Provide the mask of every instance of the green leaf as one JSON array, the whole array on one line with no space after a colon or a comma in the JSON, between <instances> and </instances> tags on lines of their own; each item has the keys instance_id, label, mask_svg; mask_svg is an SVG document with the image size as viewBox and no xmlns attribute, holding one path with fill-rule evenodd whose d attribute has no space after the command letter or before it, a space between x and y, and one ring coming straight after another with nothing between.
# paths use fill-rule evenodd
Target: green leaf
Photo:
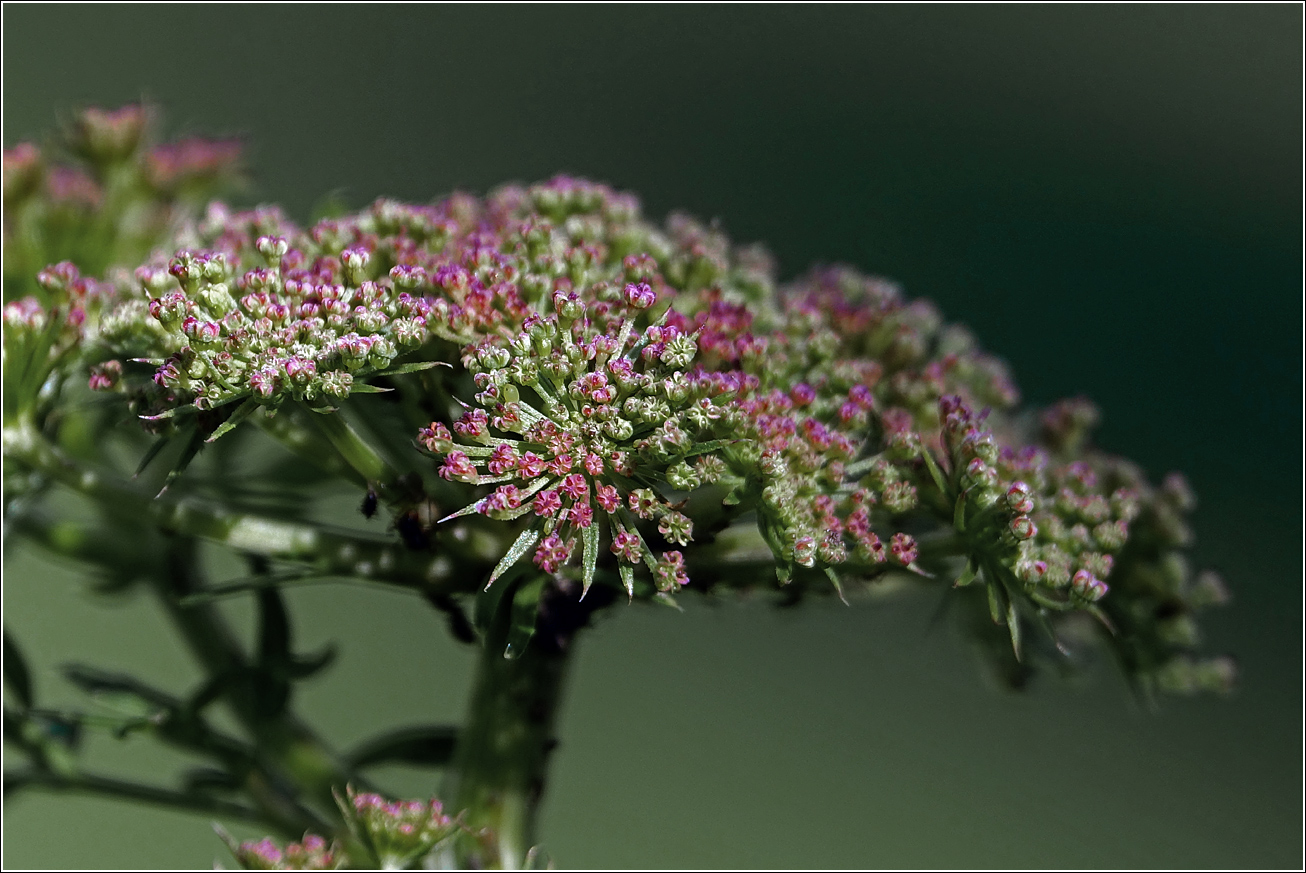
<instances>
[{"instance_id":1,"label":"green leaf","mask_svg":"<svg viewBox=\"0 0 1306 873\"><path fill-rule=\"evenodd\" d=\"M3 682L14 695L22 710L30 709L33 702L32 684L29 670L24 657L6 628L3 633Z\"/></svg>"},{"instance_id":2,"label":"green leaf","mask_svg":"<svg viewBox=\"0 0 1306 873\"><path fill-rule=\"evenodd\" d=\"M258 409L260 404L251 397L238 407L204 442L213 443L247 419L252 413Z\"/></svg>"},{"instance_id":3,"label":"green leaf","mask_svg":"<svg viewBox=\"0 0 1306 873\"><path fill-rule=\"evenodd\" d=\"M437 525L457 518L476 513L481 501L478 500L438 520Z\"/></svg>"},{"instance_id":4,"label":"green leaf","mask_svg":"<svg viewBox=\"0 0 1306 873\"><path fill-rule=\"evenodd\" d=\"M716 440L693 444L683 456L687 458L707 453L743 441L740 439L720 439Z\"/></svg>"},{"instance_id":5,"label":"green leaf","mask_svg":"<svg viewBox=\"0 0 1306 873\"><path fill-rule=\"evenodd\" d=\"M523 867L524 870L531 871L557 869L554 861L543 848L537 845L530 848L527 852Z\"/></svg>"},{"instance_id":6,"label":"green leaf","mask_svg":"<svg viewBox=\"0 0 1306 873\"><path fill-rule=\"evenodd\" d=\"M227 847L232 856L238 859L240 856L240 841L236 840L220 823L213 821L211 826L220 839ZM218 866L215 862L215 866Z\"/></svg>"},{"instance_id":7,"label":"green leaf","mask_svg":"<svg viewBox=\"0 0 1306 873\"><path fill-rule=\"evenodd\" d=\"M532 527L523 531L496 566L492 572L486 585L486 590L536 544L540 537L540 529Z\"/></svg>"},{"instance_id":8,"label":"green leaf","mask_svg":"<svg viewBox=\"0 0 1306 873\"><path fill-rule=\"evenodd\" d=\"M404 364L375 373L374 376L389 376L400 375L427 370L440 366L447 367L453 367L449 363L441 361L421 361Z\"/></svg>"},{"instance_id":9,"label":"green leaf","mask_svg":"<svg viewBox=\"0 0 1306 873\"><path fill-rule=\"evenodd\" d=\"M953 587L965 587L969 585L973 582L977 575L978 570L974 561L968 558L967 562L962 572L954 583Z\"/></svg>"},{"instance_id":10,"label":"green leaf","mask_svg":"<svg viewBox=\"0 0 1306 873\"><path fill-rule=\"evenodd\" d=\"M1006 569L992 561L987 561L984 567L986 577L990 580L992 589L998 589L1004 603L1003 616L1010 635L1012 648L1017 662L1022 661L1021 642L1021 629L1017 606L1019 598L1014 579Z\"/></svg>"},{"instance_id":11,"label":"green leaf","mask_svg":"<svg viewBox=\"0 0 1306 873\"><path fill-rule=\"evenodd\" d=\"M488 639L495 618L506 595L511 595L512 585L506 583L489 589L482 590L476 597L473 613L473 625L483 640Z\"/></svg>"},{"instance_id":12,"label":"green leaf","mask_svg":"<svg viewBox=\"0 0 1306 873\"><path fill-rule=\"evenodd\" d=\"M874 465L883 455L876 454L845 465L844 475L848 480L859 478L862 474L871 469Z\"/></svg>"},{"instance_id":13,"label":"green leaf","mask_svg":"<svg viewBox=\"0 0 1306 873\"><path fill-rule=\"evenodd\" d=\"M161 488L156 497L160 497L168 490L172 483L178 479L204 445L204 440L197 427L190 430L185 447L174 466L167 475Z\"/></svg>"},{"instance_id":14,"label":"green leaf","mask_svg":"<svg viewBox=\"0 0 1306 873\"><path fill-rule=\"evenodd\" d=\"M931 452L928 448L922 446L921 453L932 478L940 493L946 495L948 492L947 486L941 471L934 459Z\"/></svg>"},{"instance_id":15,"label":"green leaf","mask_svg":"<svg viewBox=\"0 0 1306 873\"><path fill-rule=\"evenodd\" d=\"M1118 635L1117 629L1106 614L1098 604L1092 604L1087 607L1087 611L1102 624L1109 633L1114 636Z\"/></svg>"},{"instance_id":16,"label":"green leaf","mask_svg":"<svg viewBox=\"0 0 1306 873\"><path fill-rule=\"evenodd\" d=\"M634 585L634 565L628 563L624 560L619 560L618 565L619 574L623 585L628 593L628 597L633 601Z\"/></svg>"},{"instance_id":17,"label":"green leaf","mask_svg":"<svg viewBox=\"0 0 1306 873\"><path fill-rule=\"evenodd\" d=\"M965 532L965 508L967 492L963 491L958 496L955 503L953 525L958 532Z\"/></svg>"},{"instance_id":18,"label":"green leaf","mask_svg":"<svg viewBox=\"0 0 1306 873\"><path fill-rule=\"evenodd\" d=\"M829 567L825 567L824 572L831 581L839 598L845 605L849 605L842 588L839 578L833 569Z\"/></svg>"},{"instance_id":19,"label":"green leaf","mask_svg":"<svg viewBox=\"0 0 1306 873\"><path fill-rule=\"evenodd\" d=\"M1048 612L1044 609L1039 609L1036 614L1039 624L1050 639L1059 653L1066 658L1071 658L1071 652L1061 641L1056 633Z\"/></svg>"},{"instance_id":20,"label":"green leaf","mask_svg":"<svg viewBox=\"0 0 1306 873\"><path fill-rule=\"evenodd\" d=\"M654 595L653 602L660 605L672 608L683 614L684 610L672 595L666 592L659 592Z\"/></svg>"},{"instance_id":21,"label":"green leaf","mask_svg":"<svg viewBox=\"0 0 1306 873\"><path fill-rule=\"evenodd\" d=\"M599 526L596 519L585 529L582 538L583 543L582 562L582 589L581 600L585 596L593 582L598 553L599 535Z\"/></svg>"},{"instance_id":22,"label":"green leaf","mask_svg":"<svg viewBox=\"0 0 1306 873\"><path fill-rule=\"evenodd\" d=\"M192 412L196 411L192 405L183 406L170 408L161 413L150 415L145 415L137 416L143 420L154 421L167 420L184 411Z\"/></svg>"},{"instance_id":23,"label":"green leaf","mask_svg":"<svg viewBox=\"0 0 1306 873\"><path fill-rule=\"evenodd\" d=\"M360 393L364 394L387 393L392 392L394 389L375 386L367 383L356 383L350 387L350 394Z\"/></svg>"},{"instance_id":24,"label":"green leaf","mask_svg":"<svg viewBox=\"0 0 1306 873\"><path fill-rule=\"evenodd\" d=\"M507 644L504 653L504 658L515 659L521 656L535 633L539 602L549 578L541 573L537 573L518 588L513 598L511 620Z\"/></svg>"},{"instance_id":25,"label":"green leaf","mask_svg":"<svg viewBox=\"0 0 1306 873\"><path fill-rule=\"evenodd\" d=\"M1042 593L1037 588L1033 588L1027 591L1027 595L1032 601L1040 606L1062 612L1072 611L1076 608L1072 603L1056 600Z\"/></svg>"},{"instance_id":26,"label":"green leaf","mask_svg":"<svg viewBox=\"0 0 1306 873\"><path fill-rule=\"evenodd\" d=\"M378 764L397 763L423 767L438 767L447 764L452 758L459 731L456 726L444 725L426 725L395 729L365 741L343 755L346 769L353 770Z\"/></svg>"},{"instance_id":27,"label":"green leaf","mask_svg":"<svg viewBox=\"0 0 1306 873\"><path fill-rule=\"evenodd\" d=\"M1021 645L1021 630L1016 601L1008 598L1006 613L1006 623L1011 636L1011 641L1014 654L1018 662L1022 660Z\"/></svg>"},{"instance_id":28,"label":"green leaf","mask_svg":"<svg viewBox=\"0 0 1306 873\"><path fill-rule=\"evenodd\" d=\"M131 478L136 479L169 443L172 439L172 435L162 435L153 442L142 458Z\"/></svg>"},{"instance_id":29,"label":"green leaf","mask_svg":"<svg viewBox=\"0 0 1306 873\"><path fill-rule=\"evenodd\" d=\"M988 580L987 587L988 602L992 620L996 624L1000 625L1004 623L1005 608L1002 602L1002 595L998 588L998 584L996 580Z\"/></svg>"}]
</instances>

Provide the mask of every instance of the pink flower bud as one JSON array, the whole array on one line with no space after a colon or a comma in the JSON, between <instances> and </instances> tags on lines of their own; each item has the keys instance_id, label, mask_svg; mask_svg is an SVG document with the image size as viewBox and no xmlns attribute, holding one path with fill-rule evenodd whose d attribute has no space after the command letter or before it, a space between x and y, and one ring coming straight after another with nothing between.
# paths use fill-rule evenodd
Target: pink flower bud
<instances>
[{"instance_id":1,"label":"pink flower bud","mask_svg":"<svg viewBox=\"0 0 1306 873\"><path fill-rule=\"evenodd\" d=\"M418 439L428 451L435 453L444 453L450 451L453 446L452 435L444 424L437 422L432 422L429 426L421 429L418 435Z\"/></svg>"},{"instance_id":2,"label":"pink flower bud","mask_svg":"<svg viewBox=\"0 0 1306 873\"><path fill-rule=\"evenodd\" d=\"M557 571L560 565L564 564L569 558L574 545L573 541L563 541L556 532L548 535L538 545L533 558L535 564L542 570L549 573L553 573Z\"/></svg>"},{"instance_id":3,"label":"pink flower bud","mask_svg":"<svg viewBox=\"0 0 1306 873\"><path fill-rule=\"evenodd\" d=\"M1102 599L1108 591L1108 587L1106 583L1094 577L1092 573L1084 569L1076 571L1071 580L1071 593L1073 598L1085 603L1092 603Z\"/></svg>"},{"instance_id":4,"label":"pink flower bud","mask_svg":"<svg viewBox=\"0 0 1306 873\"><path fill-rule=\"evenodd\" d=\"M573 526L583 529L588 527L592 524L593 518L593 509L590 503L587 501L574 504L568 511L567 519Z\"/></svg>"},{"instance_id":5,"label":"pink flower bud","mask_svg":"<svg viewBox=\"0 0 1306 873\"><path fill-rule=\"evenodd\" d=\"M684 561L683 554L677 551L663 553L653 570L654 580L658 589L664 593L673 591L687 584L689 580L684 568Z\"/></svg>"},{"instance_id":6,"label":"pink flower bud","mask_svg":"<svg viewBox=\"0 0 1306 873\"><path fill-rule=\"evenodd\" d=\"M473 483L479 480L479 475L470 458L464 452L454 451L448 453L439 471L439 475L446 480L454 480Z\"/></svg>"},{"instance_id":7,"label":"pink flower bud","mask_svg":"<svg viewBox=\"0 0 1306 873\"><path fill-rule=\"evenodd\" d=\"M1010 525L1011 530L1016 539L1022 541L1032 539L1037 533L1037 528L1034 522L1027 515L1021 515L1013 519Z\"/></svg>"},{"instance_id":8,"label":"pink flower bud","mask_svg":"<svg viewBox=\"0 0 1306 873\"><path fill-rule=\"evenodd\" d=\"M657 294L647 282L626 284L624 291L624 295L627 303L632 307L638 309L646 309L650 307L656 302Z\"/></svg>"},{"instance_id":9,"label":"pink flower bud","mask_svg":"<svg viewBox=\"0 0 1306 873\"><path fill-rule=\"evenodd\" d=\"M496 476L504 474L516 469L519 459L515 449L507 443L502 443L495 448L487 462L487 469L490 474Z\"/></svg>"},{"instance_id":10,"label":"pink flower bud","mask_svg":"<svg viewBox=\"0 0 1306 873\"><path fill-rule=\"evenodd\" d=\"M544 461L533 452L527 451L522 454L519 460L518 465L519 474L524 478L532 479L538 477L544 472L545 466Z\"/></svg>"},{"instance_id":11,"label":"pink flower bud","mask_svg":"<svg viewBox=\"0 0 1306 873\"><path fill-rule=\"evenodd\" d=\"M292 383L302 385L307 383L316 373L316 366L314 362L302 356L294 355L283 361L284 371Z\"/></svg>"},{"instance_id":12,"label":"pink flower bud","mask_svg":"<svg viewBox=\"0 0 1306 873\"><path fill-rule=\"evenodd\" d=\"M1006 492L1007 503L1013 510L1020 514L1027 514L1033 511L1034 507L1033 494L1028 485L1022 481L1015 481Z\"/></svg>"},{"instance_id":13,"label":"pink flower bud","mask_svg":"<svg viewBox=\"0 0 1306 873\"><path fill-rule=\"evenodd\" d=\"M620 506L620 496L616 488L612 486L604 484L599 484L596 490L596 499L602 509L606 512L611 513L615 513Z\"/></svg>"},{"instance_id":14,"label":"pink flower bud","mask_svg":"<svg viewBox=\"0 0 1306 873\"><path fill-rule=\"evenodd\" d=\"M121 361L109 360L91 368L88 384L89 388L94 391L105 391L110 390L118 384L122 371Z\"/></svg>"},{"instance_id":15,"label":"pink flower bud","mask_svg":"<svg viewBox=\"0 0 1306 873\"><path fill-rule=\"evenodd\" d=\"M815 562L816 544L815 538L809 535L801 535L794 540L793 553L795 562L807 567L813 567Z\"/></svg>"},{"instance_id":16,"label":"pink flower bud","mask_svg":"<svg viewBox=\"0 0 1306 873\"><path fill-rule=\"evenodd\" d=\"M510 484L498 486L484 501L483 514L490 514L517 509L521 504L521 494L516 485Z\"/></svg>"},{"instance_id":17,"label":"pink flower bud","mask_svg":"<svg viewBox=\"0 0 1306 873\"><path fill-rule=\"evenodd\" d=\"M269 368L263 368L252 372L249 377L248 382L251 391L258 397L264 399L270 398L276 393L279 381L279 377L276 370Z\"/></svg>"},{"instance_id":18,"label":"pink flower bud","mask_svg":"<svg viewBox=\"0 0 1306 873\"><path fill-rule=\"evenodd\" d=\"M642 553L639 536L632 532L621 530L614 536L610 548L612 552L632 564L640 563Z\"/></svg>"},{"instance_id":19,"label":"pink flower bud","mask_svg":"<svg viewBox=\"0 0 1306 873\"><path fill-rule=\"evenodd\" d=\"M389 275L396 286L402 288L411 290L421 286L427 281L427 275L425 269L420 266L398 265L392 268Z\"/></svg>"},{"instance_id":20,"label":"pink flower bud","mask_svg":"<svg viewBox=\"0 0 1306 873\"><path fill-rule=\"evenodd\" d=\"M579 500L587 496L589 492L589 488L588 484L583 476L579 474L572 474L565 477L559 489L562 493L573 500Z\"/></svg>"},{"instance_id":21,"label":"pink flower bud","mask_svg":"<svg viewBox=\"0 0 1306 873\"><path fill-rule=\"evenodd\" d=\"M255 249L273 266L279 265L289 248L288 243L284 238L272 236L261 236L256 240Z\"/></svg>"},{"instance_id":22,"label":"pink flower bud","mask_svg":"<svg viewBox=\"0 0 1306 873\"><path fill-rule=\"evenodd\" d=\"M890 551L897 562L905 566L910 566L918 556L918 547L913 537L903 533L898 533L893 535L890 542Z\"/></svg>"},{"instance_id":23,"label":"pink flower bud","mask_svg":"<svg viewBox=\"0 0 1306 873\"><path fill-rule=\"evenodd\" d=\"M562 505L561 498L556 490L548 489L537 494L532 504L535 514L542 517L551 517L559 512Z\"/></svg>"},{"instance_id":24,"label":"pink flower bud","mask_svg":"<svg viewBox=\"0 0 1306 873\"><path fill-rule=\"evenodd\" d=\"M474 409L468 411L453 424L453 431L461 436L474 439L488 436L488 415L484 410Z\"/></svg>"}]
</instances>

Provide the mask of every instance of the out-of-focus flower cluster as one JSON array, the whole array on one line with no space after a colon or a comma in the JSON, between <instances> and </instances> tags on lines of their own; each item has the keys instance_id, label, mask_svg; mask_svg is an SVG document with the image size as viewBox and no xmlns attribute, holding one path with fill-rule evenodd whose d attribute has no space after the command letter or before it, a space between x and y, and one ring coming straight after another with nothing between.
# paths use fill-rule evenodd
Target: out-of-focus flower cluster
<instances>
[{"instance_id":1,"label":"out-of-focus flower cluster","mask_svg":"<svg viewBox=\"0 0 1306 873\"><path fill-rule=\"evenodd\" d=\"M56 262L70 260L89 275L100 275L111 265L137 263L213 196L239 183L242 147L238 141L195 138L156 144L151 138L155 112L147 105L131 104L112 111L91 107L78 114L57 137L45 144L22 142L3 152L4 297L6 303L30 294L47 303L33 279L41 268Z\"/></svg>"},{"instance_id":2,"label":"out-of-focus flower cluster","mask_svg":"<svg viewBox=\"0 0 1306 873\"><path fill-rule=\"evenodd\" d=\"M1052 631L1065 613L1087 613L1101 623L1130 671L1148 685L1178 689L1228 685L1229 664L1186 660L1197 641L1193 612L1224 597L1213 576L1192 576L1182 559L1190 501L1175 479L1154 488L1136 466L1093 450L1088 439L1097 414L1085 401L1067 401L1037 416L1017 410L1019 394L1004 365L924 301L910 301L891 283L844 268L822 268L783 286L767 253L756 247L734 247L718 229L678 215L660 227L642 218L636 198L584 180L560 177L539 185L503 187L483 200L460 194L424 207L381 199L367 209L299 229L271 207L237 212L217 203L173 235L171 247L93 281L65 263L41 273L42 295L6 307L6 337L53 336L43 355L52 362L76 347L90 388L121 394L144 419L242 404L243 412L297 402L328 412L355 394L400 387L417 446L431 454L426 486L450 521L499 534L501 559L485 583L522 568L622 586L631 596L667 596L687 585L745 587L763 582L767 563L790 592L830 591L895 570L982 587L1018 656L1023 626ZM76 152L108 166L141 154L130 114L87 117ZM158 152L138 167L187 162L188 146ZM409 532L405 541L425 549L431 538Z\"/></svg>"},{"instance_id":3,"label":"out-of-focus flower cluster","mask_svg":"<svg viewBox=\"0 0 1306 873\"><path fill-rule=\"evenodd\" d=\"M339 802L349 834L344 844L338 841L330 844L320 836L308 834L299 842L280 847L270 839L238 843L223 835L237 860L245 870L423 869L425 859L444 842L459 834L465 834L484 847L493 837L487 832L471 832L458 817L446 815L440 800L388 800L375 793L356 793L351 790Z\"/></svg>"},{"instance_id":4,"label":"out-of-focus flower cluster","mask_svg":"<svg viewBox=\"0 0 1306 873\"><path fill-rule=\"evenodd\" d=\"M346 858L337 844L329 844L323 837L307 833L301 842L288 844L283 848L267 837L258 841L247 841L233 846L232 851L240 865L246 870L330 870L339 869L345 865Z\"/></svg>"}]
</instances>

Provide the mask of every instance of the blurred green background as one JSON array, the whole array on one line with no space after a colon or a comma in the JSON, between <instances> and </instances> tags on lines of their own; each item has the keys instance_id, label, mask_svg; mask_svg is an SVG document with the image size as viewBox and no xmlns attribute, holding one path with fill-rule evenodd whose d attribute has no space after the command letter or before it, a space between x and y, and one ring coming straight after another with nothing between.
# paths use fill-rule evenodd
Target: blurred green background
<instances>
[{"instance_id":1,"label":"blurred green background","mask_svg":"<svg viewBox=\"0 0 1306 873\"><path fill-rule=\"evenodd\" d=\"M1195 518L1198 562L1223 571L1236 595L1232 607L1207 616L1208 650L1236 654L1243 679L1231 699L1167 700L1155 714L1137 706L1107 663L1076 684L1047 675L1023 696L996 691L950 628L929 631L934 595L779 612L766 603L691 606L688 612L620 608L581 644L544 813L544 845L562 867L1298 867L1302 862L1301 243L1302 11L1299 6L773 7L92 6L7 4L4 8L4 146L37 135L79 104L111 106L145 97L162 104L167 133L243 133L250 139L259 200L281 202L300 218L330 190L359 207L381 194L416 200L570 171L638 192L652 217L676 208L721 221L735 240L767 242L789 277L813 262L843 261L899 280L1007 358L1031 403L1085 392L1105 411L1099 444L1139 460L1153 476L1182 468L1204 501ZM342 744L390 724L459 716L472 660L414 600L344 588L294 592L302 644L340 641L342 662L303 694L299 707ZM4 620L28 650L45 700L74 700L55 668L71 659L134 670L182 689L194 674L148 601L94 601L68 570L21 551L5 566ZM206 867L229 860L204 819L85 799L26 795L4 806L4 864L13 867ZM97 741L92 751L112 769L175 767L137 742ZM436 774L395 776L399 791L431 792Z\"/></svg>"}]
</instances>

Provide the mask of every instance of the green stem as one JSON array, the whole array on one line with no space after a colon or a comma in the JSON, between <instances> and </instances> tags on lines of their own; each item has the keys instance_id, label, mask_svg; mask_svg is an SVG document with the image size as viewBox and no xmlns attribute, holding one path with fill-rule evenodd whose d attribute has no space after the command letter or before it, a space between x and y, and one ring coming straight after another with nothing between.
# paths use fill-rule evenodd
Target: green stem
<instances>
[{"instance_id":1,"label":"green stem","mask_svg":"<svg viewBox=\"0 0 1306 873\"><path fill-rule=\"evenodd\" d=\"M535 840L535 820L545 786L548 755L555 744L553 730L566 672L569 652L543 633L536 636L518 658L505 658L511 616L509 609L501 609L485 640L476 673L468 720L462 730L442 794L450 809L465 811L467 823L474 829L490 828L498 857L455 859L459 865L474 863L506 869L521 869Z\"/></svg>"},{"instance_id":2,"label":"green stem","mask_svg":"<svg viewBox=\"0 0 1306 873\"><path fill-rule=\"evenodd\" d=\"M386 486L390 485L398 478L398 474L388 462L369 444L359 434L338 412L313 415L314 420L323 433L344 459L366 482Z\"/></svg>"},{"instance_id":3,"label":"green stem","mask_svg":"<svg viewBox=\"0 0 1306 873\"><path fill-rule=\"evenodd\" d=\"M192 502L151 499L146 492L112 475L84 468L46 441L32 428L5 428L4 443L6 459L19 458L47 475L118 510L135 505L141 519L149 519L165 530L184 534L168 544L162 569L149 575L151 586L192 653L210 677L238 675L247 669L247 661L235 637L213 606L205 604L182 605L183 599L201 589L194 536L198 535L274 557L292 557L302 548L311 557L317 534L312 528L259 519ZM336 809L331 792L349 779L335 757L311 731L292 716L262 717L247 689L226 695L234 713L268 754L261 767L271 779L256 773L247 786L264 815L287 831L302 833L306 826L321 830L325 820L300 804L277 783L301 786L326 810ZM243 526L249 530L234 539ZM249 535L261 527L261 535Z\"/></svg>"},{"instance_id":4,"label":"green stem","mask_svg":"<svg viewBox=\"0 0 1306 873\"><path fill-rule=\"evenodd\" d=\"M130 800L171 809L195 812L232 819L264 824L268 823L263 813L250 807L214 798L120 780L88 773L79 773L67 778L41 769L5 774L5 794L28 787L38 787L46 791L77 793L109 798ZM283 835L292 839L302 836L302 832L283 831Z\"/></svg>"},{"instance_id":5,"label":"green stem","mask_svg":"<svg viewBox=\"0 0 1306 873\"><path fill-rule=\"evenodd\" d=\"M261 714L251 687L238 682L226 697L239 722L256 737L263 770L288 776L292 784L302 789L326 810L335 810L332 789L344 786L350 777L334 756L306 725L287 712L270 719ZM166 573L151 577L152 588L192 653L210 676L238 675L249 667L231 630L211 604L181 605L183 599L201 587L198 575L198 556L194 540L180 539L168 545ZM269 817L292 825L300 833L309 828L321 830L325 820L301 805L294 797L273 787L275 780L253 779L246 785Z\"/></svg>"},{"instance_id":6,"label":"green stem","mask_svg":"<svg viewBox=\"0 0 1306 873\"><path fill-rule=\"evenodd\" d=\"M259 429L288 450L322 470L334 476L352 481L365 487L368 483L335 452L318 428L306 426L300 419L314 413L304 412L300 406L287 405L274 416L258 416L253 419Z\"/></svg>"},{"instance_id":7,"label":"green stem","mask_svg":"<svg viewBox=\"0 0 1306 873\"><path fill-rule=\"evenodd\" d=\"M307 565L321 575L340 575L371 578L436 594L454 594L474 586L466 577L455 578L446 562L428 552L414 551L393 543L318 524L287 521L225 508L192 498L170 497L156 498L144 489L113 474L89 468L66 456L37 432L34 427L5 427L4 448L6 460L20 460L52 479L119 511L134 511L150 518L161 529L213 541L246 553Z\"/></svg>"}]
</instances>

